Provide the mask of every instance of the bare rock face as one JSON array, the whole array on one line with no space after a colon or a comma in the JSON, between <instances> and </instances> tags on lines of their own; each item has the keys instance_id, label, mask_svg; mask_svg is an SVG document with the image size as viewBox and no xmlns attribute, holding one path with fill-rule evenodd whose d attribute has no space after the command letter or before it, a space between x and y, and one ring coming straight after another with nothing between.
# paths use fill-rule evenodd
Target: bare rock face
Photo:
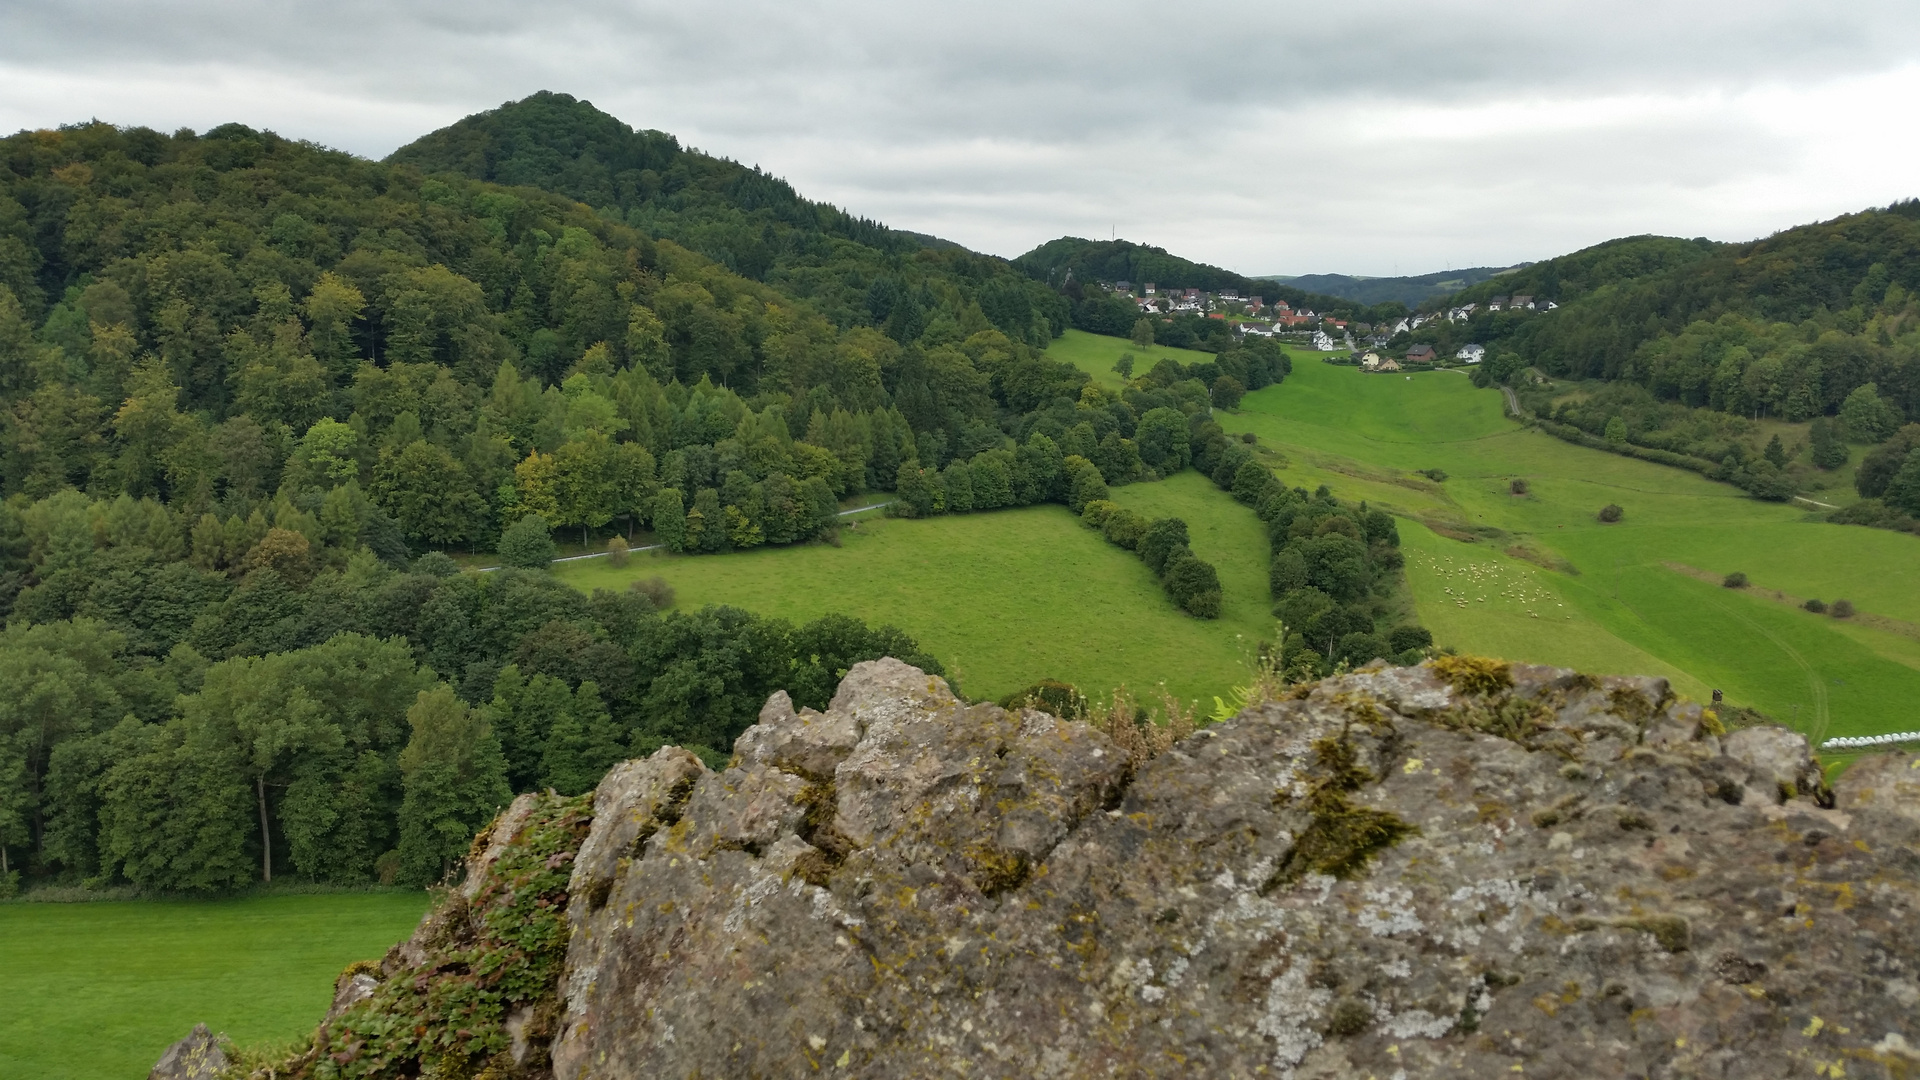
<instances>
[{"instance_id":1,"label":"bare rock face","mask_svg":"<svg viewBox=\"0 0 1920 1080\"><path fill-rule=\"evenodd\" d=\"M214 1080L229 1067L229 1060L219 1039L211 1033L205 1023L196 1025L189 1034L170 1046L150 1071L148 1080Z\"/></svg>"},{"instance_id":2,"label":"bare rock face","mask_svg":"<svg viewBox=\"0 0 1920 1080\"><path fill-rule=\"evenodd\" d=\"M800 712L776 694L720 774L675 751L619 767L602 786L569 890L571 937L552 1070L556 1077L790 1076L825 1071L862 1076L1698 1077L1920 1075L1920 761L1894 754L1863 759L1827 794L1800 736L1772 728L1717 737L1697 706L1677 706L1660 679L1590 679L1568 671L1449 659L1431 667L1366 670L1246 711L1136 768L1100 731L1042 714L963 704L937 678L888 659L854 667L826 713Z\"/></svg>"}]
</instances>

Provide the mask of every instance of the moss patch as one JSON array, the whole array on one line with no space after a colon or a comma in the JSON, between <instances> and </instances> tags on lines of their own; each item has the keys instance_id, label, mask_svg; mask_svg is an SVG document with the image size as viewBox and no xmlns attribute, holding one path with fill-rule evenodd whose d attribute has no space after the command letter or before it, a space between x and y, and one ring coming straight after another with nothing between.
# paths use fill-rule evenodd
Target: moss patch
<instances>
[{"instance_id":1,"label":"moss patch","mask_svg":"<svg viewBox=\"0 0 1920 1080\"><path fill-rule=\"evenodd\" d=\"M1378 852L1419 831L1416 827L1392 813L1354 805L1348 795L1375 778L1359 764L1352 745L1345 736L1323 738L1312 744L1320 770L1306 801L1312 819L1280 861L1272 877L1263 886L1262 893L1296 882L1311 872L1346 880L1360 875Z\"/></svg>"},{"instance_id":2,"label":"moss patch","mask_svg":"<svg viewBox=\"0 0 1920 1080\"><path fill-rule=\"evenodd\" d=\"M1439 656L1430 662L1430 667L1437 677L1446 682L1459 694L1471 696L1490 697L1512 688L1513 682L1510 665L1505 661L1469 655Z\"/></svg>"},{"instance_id":3,"label":"moss patch","mask_svg":"<svg viewBox=\"0 0 1920 1080\"><path fill-rule=\"evenodd\" d=\"M565 916L572 863L591 823L591 796L539 798L516 839L491 866L470 902L459 891L447 893L430 918L425 962L390 973L369 997L319 1029L309 1045L271 1071L278 1077L319 1080L429 1076L451 1080L520 1074L510 1059L506 1018L526 1007L531 1011L524 1034L531 1045L545 1046L559 1015L557 992L570 936Z\"/></svg>"}]
</instances>

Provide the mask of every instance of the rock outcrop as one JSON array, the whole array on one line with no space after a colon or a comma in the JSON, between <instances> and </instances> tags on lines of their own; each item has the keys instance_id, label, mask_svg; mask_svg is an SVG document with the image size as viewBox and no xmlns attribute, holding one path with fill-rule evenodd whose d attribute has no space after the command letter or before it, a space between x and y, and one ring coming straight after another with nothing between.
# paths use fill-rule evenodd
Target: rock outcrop
<instances>
[{"instance_id":1,"label":"rock outcrop","mask_svg":"<svg viewBox=\"0 0 1920 1080\"><path fill-rule=\"evenodd\" d=\"M148 1080L216 1080L229 1066L230 1062L219 1037L214 1036L205 1023L196 1025L189 1034L170 1046L150 1071Z\"/></svg>"},{"instance_id":2,"label":"rock outcrop","mask_svg":"<svg viewBox=\"0 0 1920 1080\"><path fill-rule=\"evenodd\" d=\"M1894 753L1863 758L1828 792L1800 736L1773 728L1719 734L1715 721L1653 679L1592 679L1567 671L1449 658L1422 667L1366 669L1248 709L1143 762L1089 725L958 701L941 680L890 659L856 666L822 715L775 695L719 774L674 748L617 767L600 787L566 889L567 952L557 994L497 1073L582 1078L855 1076L1588 1077L1920 1076L1920 759Z\"/></svg>"}]
</instances>

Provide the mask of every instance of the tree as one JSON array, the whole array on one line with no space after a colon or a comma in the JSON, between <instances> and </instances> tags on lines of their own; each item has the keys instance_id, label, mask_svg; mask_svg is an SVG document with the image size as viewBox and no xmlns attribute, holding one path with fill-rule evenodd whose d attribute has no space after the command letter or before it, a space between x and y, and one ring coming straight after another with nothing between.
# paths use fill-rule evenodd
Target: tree
<instances>
[{"instance_id":1,"label":"tree","mask_svg":"<svg viewBox=\"0 0 1920 1080\"><path fill-rule=\"evenodd\" d=\"M560 517L554 523L580 526L582 545L588 543L588 530L605 525L617 512L621 499L615 451L611 442L599 431L589 431L579 438L562 445L553 456L557 481L555 494Z\"/></svg>"},{"instance_id":2,"label":"tree","mask_svg":"<svg viewBox=\"0 0 1920 1080\"><path fill-rule=\"evenodd\" d=\"M1232 410L1237 408L1246 392L1246 387L1238 380L1229 375L1221 375L1214 380L1210 389L1210 399L1213 406L1221 409Z\"/></svg>"},{"instance_id":3,"label":"tree","mask_svg":"<svg viewBox=\"0 0 1920 1080\"><path fill-rule=\"evenodd\" d=\"M484 503L474 491L463 467L444 449L422 440L415 440L396 452L391 448L382 451L379 465L375 469L372 493L383 509L393 517L410 540L423 545L449 544L469 537L484 511Z\"/></svg>"},{"instance_id":4,"label":"tree","mask_svg":"<svg viewBox=\"0 0 1920 1080\"><path fill-rule=\"evenodd\" d=\"M1136 358L1129 352L1123 352L1113 366L1112 370L1119 374L1125 380L1131 380Z\"/></svg>"},{"instance_id":5,"label":"tree","mask_svg":"<svg viewBox=\"0 0 1920 1080\"><path fill-rule=\"evenodd\" d=\"M1867 381L1850 392L1840 407L1838 418L1848 440L1864 443L1879 443L1893 433L1900 421L1897 410L1880 396L1875 383Z\"/></svg>"},{"instance_id":6,"label":"tree","mask_svg":"<svg viewBox=\"0 0 1920 1080\"><path fill-rule=\"evenodd\" d=\"M512 798L500 745L483 715L460 701L449 686L441 684L420 692L406 716L412 734L398 761L404 793L399 813L401 879L409 884L424 885L444 880L466 851L474 834Z\"/></svg>"},{"instance_id":7,"label":"tree","mask_svg":"<svg viewBox=\"0 0 1920 1080\"><path fill-rule=\"evenodd\" d=\"M531 569L541 569L550 565L556 553L548 523L539 514L526 514L503 532L496 551L505 565Z\"/></svg>"},{"instance_id":8,"label":"tree","mask_svg":"<svg viewBox=\"0 0 1920 1080\"><path fill-rule=\"evenodd\" d=\"M1811 458L1814 465L1823 470L1831 470L1846 464L1848 453L1844 442L1836 431L1834 422L1825 416L1815 418L1810 427Z\"/></svg>"},{"instance_id":9,"label":"tree","mask_svg":"<svg viewBox=\"0 0 1920 1080\"><path fill-rule=\"evenodd\" d=\"M1784 469L1788 461L1788 457L1779 435L1775 433L1767 444L1763 452L1763 457L1777 469Z\"/></svg>"},{"instance_id":10,"label":"tree","mask_svg":"<svg viewBox=\"0 0 1920 1080\"><path fill-rule=\"evenodd\" d=\"M675 488L664 488L655 496L650 514L655 535L659 542L668 550L676 553L686 550L686 534L687 518L682 493Z\"/></svg>"},{"instance_id":11,"label":"tree","mask_svg":"<svg viewBox=\"0 0 1920 1080\"><path fill-rule=\"evenodd\" d=\"M563 707L553 714L541 752L538 784L568 795L580 794L593 789L611 766L626 754L595 682L588 680L580 683ZM565 698L565 689L562 683L559 696ZM549 678L536 675L535 680Z\"/></svg>"},{"instance_id":12,"label":"tree","mask_svg":"<svg viewBox=\"0 0 1920 1080\"><path fill-rule=\"evenodd\" d=\"M1149 410L1141 416L1136 426L1134 440L1143 463L1164 475L1169 475L1186 467L1192 459L1188 419L1184 415L1171 407L1161 406Z\"/></svg>"},{"instance_id":13,"label":"tree","mask_svg":"<svg viewBox=\"0 0 1920 1080\"><path fill-rule=\"evenodd\" d=\"M1618 447L1626 445L1628 433L1626 425L1622 417L1616 415L1608 419L1605 429L1605 439L1611 446Z\"/></svg>"},{"instance_id":14,"label":"tree","mask_svg":"<svg viewBox=\"0 0 1920 1080\"><path fill-rule=\"evenodd\" d=\"M1904 462L1885 489L1885 499L1888 504L1912 515L1920 516L1920 446L1908 452Z\"/></svg>"},{"instance_id":15,"label":"tree","mask_svg":"<svg viewBox=\"0 0 1920 1080\"><path fill-rule=\"evenodd\" d=\"M1090 502L1108 499L1109 494L1106 483L1100 471L1091 461L1077 455L1070 455L1063 461L1063 470L1068 482L1068 506L1077 514Z\"/></svg>"},{"instance_id":16,"label":"tree","mask_svg":"<svg viewBox=\"0 0 1920 1080\"><path fill-rule=\"evenodd\" d=\"M1132 327L1131 338L1133 344L1143 349L1152 347L1155 340L1155 330L1153 322L1145 317L1136 320Z\"/></svg>"}]
</instances>

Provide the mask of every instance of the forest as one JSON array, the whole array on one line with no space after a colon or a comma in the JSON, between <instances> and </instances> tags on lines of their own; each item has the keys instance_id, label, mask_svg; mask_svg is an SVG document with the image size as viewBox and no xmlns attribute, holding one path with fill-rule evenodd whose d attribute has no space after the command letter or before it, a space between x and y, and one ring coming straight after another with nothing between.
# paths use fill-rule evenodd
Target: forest
<instances>
[{"instance_id":1,"label":"forest","mask_svg":"<svg viewBox=\"0 0 1920 1080\"><path fill-rule=\"evenodd\" d=\"M1531 399L1523 373L1531 369L1553 379L1605 387L1582 393L1581 400L1536 401L1545 426L1615 448L1729 480L1761 498L1786 499L1800 489L1788 465L1803 453L1753 447L1741 441L1750 420L1814 421L1803 459L1813 469L1831 470L1847 463L1846 444L1878 445L1920 412L1920 202L1908 200L1738 245L1658 237L1625 238L1513 271L1422 307L1436 312L1476 303L1478 309L1465 321L1436 320L1396 338L1395 346L1426 341L1444 354L1472 341L1487 345L1488 359L1474 374L1479 384L1510 383ZM1518 294L1559 304L1556 310L1488 310L1491 297ZM1870 509L1855 516L1878 521L1881 515Z\"/></svg>"},{"instance_id":2,"label":"forest","mask_svg":"<svg viewBox=\"0 0 1920 1080\"><path fill-rule=\"evenodd\" d=\"M1042 349L1066 324L1071 301L1003 262L885 229L795 197L782 183L624 126L572 99L546 94L455 126L377 163L237 125L171 134L93 123L0 139L0 679L12 689L0 712L0 888L22 881L206 893L276 876L338 884L436 881L498 804L519 790L585 791L612 760L682 743L717 764L772 689L819 705L850 664L886 654L942 670L902 631L835 615L797 626L731 608L677 611L661 588L583 596L544 574L553 529L589 545L639 534L690 555L832 539L841 498L881 491L907 516L1056 501L1081 506L1108 485L1155 479L1233 451L1209 411L1286 377L1288 359L1275 345L1216 342L1212 361L1160 364L1114 393ZM1218 610L1218 579L1180 540L1153 548L1172 603L1200 618ZM449 556L496 551L509 568L475 575ZM743 261L733 243L751 231L768 258Z\"/></svg>"}]
</instances>

